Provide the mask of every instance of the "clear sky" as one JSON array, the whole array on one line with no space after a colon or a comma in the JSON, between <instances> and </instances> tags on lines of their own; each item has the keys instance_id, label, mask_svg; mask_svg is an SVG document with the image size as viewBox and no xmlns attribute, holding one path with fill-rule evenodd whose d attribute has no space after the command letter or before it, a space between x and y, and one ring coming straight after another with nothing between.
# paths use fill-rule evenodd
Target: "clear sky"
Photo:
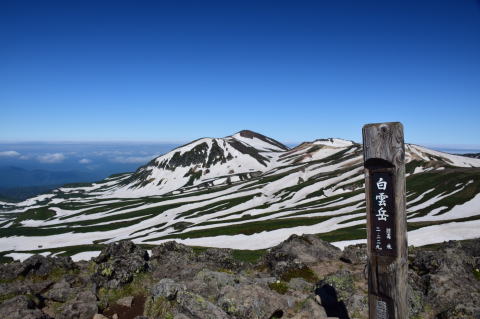
<instances>
[{"instance_id":1,"label":"clear sky","mask_svg":"<svg viewBox=\"0 0 480 319\"><path fill-rule=\"evenodd\" d=\"M403 121L407 142L439 145L480 144L480 2L475 0L375 1L342 0L320 1L181 1L40 1L0 0L0 141L31 141L187 141L205 136L222 137L244 129L251 129L284 142L298 142L327 137L338 137L360 141L362 124L389 121Z\"/></svg>"}]
</instances>

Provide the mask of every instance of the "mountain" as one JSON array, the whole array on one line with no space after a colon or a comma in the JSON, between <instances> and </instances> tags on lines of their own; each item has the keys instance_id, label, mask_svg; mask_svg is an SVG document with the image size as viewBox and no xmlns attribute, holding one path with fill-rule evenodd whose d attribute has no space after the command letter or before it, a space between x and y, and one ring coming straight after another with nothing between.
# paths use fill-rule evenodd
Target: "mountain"
<instances>
[{"instance_id":1,"label":"mountain","mask_svg":"<svg viewBox=\"0 0 480 319\"><path fill-rule=\"evenodd\" d=\"M0 250L5 255L21 257L21 253L43 252L48 253L75 253L94 250L103 244L123 239L130 239L142 245L156 244L173 239L190 245L224 247L243 249L261 249L274 246L292 234L313 234L338 246L365 241L365 208L362 145L348 140L331 138L305 142L291 149L273 139L251 131L242 131L224 138L203 138L182 146L154 159L133 173L118 174L96 183L66 186L16 204L3 203L0 214ZM480 237L480 160L438 152L418 145L406 144L407 206L410 245L425 245L452 239L464 239Z\"/></svg>"}]
</instances>

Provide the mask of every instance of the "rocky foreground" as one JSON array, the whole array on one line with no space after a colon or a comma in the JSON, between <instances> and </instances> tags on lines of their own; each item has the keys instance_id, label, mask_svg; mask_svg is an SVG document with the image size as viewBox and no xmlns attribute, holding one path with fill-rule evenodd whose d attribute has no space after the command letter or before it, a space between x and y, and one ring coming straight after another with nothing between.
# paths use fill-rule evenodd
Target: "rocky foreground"
<instances>
[{"instance_id":1,"label":"rocky foreground","mask_svg":"<svg viewBox=\"0 0 480 319\"><path fill-rule=\"evenodd\" d=\"M24 261L0 265L0 317L12 319L44 319L48 318L71 319L133 318L204 319L240 318L244 319L267 318L368 318L367 283L365 276L366 250L365 245L349 246L343 251L311 235L298 236L293 235L283 243L261 254L223 249L190 247L169 241L152 249L151 257L145 249L128 241L118 242L105 247L100 256L90 261L74 262L68 257L46 257L35 255ZM470 241L445 243L434 247L412 248L409 252L409 294L410 318L480 318L480 239Z\"/></svg>"}]
</instances>

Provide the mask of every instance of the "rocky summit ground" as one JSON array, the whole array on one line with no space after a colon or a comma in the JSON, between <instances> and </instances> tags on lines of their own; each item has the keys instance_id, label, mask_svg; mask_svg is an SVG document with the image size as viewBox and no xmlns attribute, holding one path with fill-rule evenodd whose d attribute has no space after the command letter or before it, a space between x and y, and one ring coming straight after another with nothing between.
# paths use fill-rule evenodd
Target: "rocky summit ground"
<instances>
[{"instance_id":1,"label":"rocky summit ground","mask_svg":"<svg viewBox=\"0 0 480 319\"><path fill-rule=\"evenodd\" d=\"M367 281L365 276L366 250L365 245L349 246L342 251L313 235L293 235L284 242L264 252L249 252L226 249L190 247L171 241L154 247L150 253L129 241L116 242L105 247L99 256L91 260L74 263L69 257L45 257L37 254L22 262L12 262L0 265L0 317L10 319L45 319L50 318L67 319L138 318L199 319L236 318L241 319L306 318L367 318ZM460 242L448 242L434 246L410 249L408 286L410 318L480 318L480 239Z\"/></svg>"}]
</instances>

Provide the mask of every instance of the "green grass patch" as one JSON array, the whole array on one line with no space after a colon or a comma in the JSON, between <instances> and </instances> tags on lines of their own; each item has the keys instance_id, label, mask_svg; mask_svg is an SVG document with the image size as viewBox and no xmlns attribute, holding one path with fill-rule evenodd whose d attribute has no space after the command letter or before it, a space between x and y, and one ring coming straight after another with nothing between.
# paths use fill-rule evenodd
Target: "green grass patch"
<instances>
[{"instance_id":1,"label":"green grass patch","mask_svg":"<svg viewBox=\"0 0 480 319\"><path fill-rule=\"evenodd\" d=\"M239 261L250 263L255 263L258 261L266 254L267 250L263 249L259 250L233 250L233 258Z\"/></svg>"}]
</instances>

